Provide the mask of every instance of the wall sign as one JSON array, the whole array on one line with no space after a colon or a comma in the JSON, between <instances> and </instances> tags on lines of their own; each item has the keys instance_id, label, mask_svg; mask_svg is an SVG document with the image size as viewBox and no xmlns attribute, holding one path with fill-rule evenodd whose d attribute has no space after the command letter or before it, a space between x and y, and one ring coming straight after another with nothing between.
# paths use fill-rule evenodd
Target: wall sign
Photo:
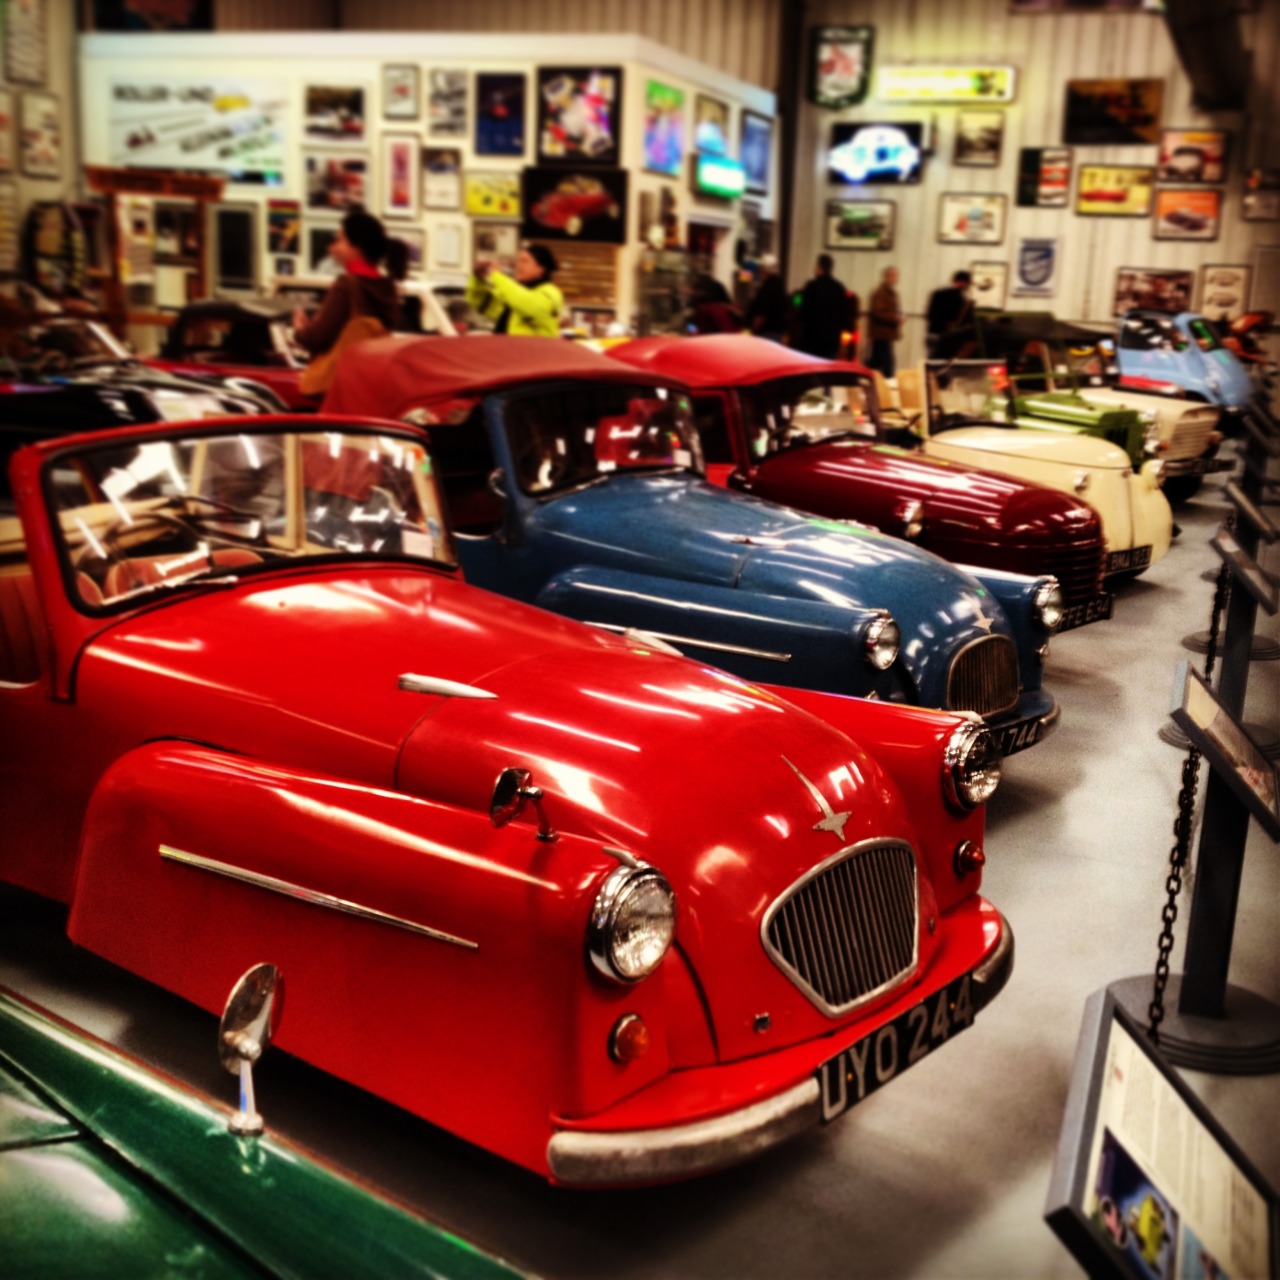
<instances>
[{"instance_id":1,"label":"wall sign","mask_svg":"<svg viewBox=\"0 0 1280 1280\"><path fill-rule=\"evenodd\" d=\"M810 36L809 80L809 98L817 106L839 109L862 102L867 94L872 66L874 27L864 26L828 26L812 28Z\"/></svg>"},{"instance_id":2,"label":"wall sign","mask_svg":"<svg viewBox=\"0 0 1280 1280\"><path fill-rule=\"evenodd\" d=\"M1153 198L1154 169L1143 166L1121 166L1081 165L1076 200L1076 212L1081 215L1104 216L1146 217L1151 213Z\"/></svg>"},{"instance_id":3,"label":"wall sign","mask_svg":"<svg viewBox=\"0 0 1280 1280\"><path fill-rule=\"evenodd\" d=\"M1056 293L1061 255L1061 242L1059 238L1036 238L1022 237L1018 241L1015 265L1013 292L1015 296L1048 297Z\"/></svg>"},{"instance_id":4,"label":"wall sign","mask_svg":"<svg viewBox=\"0 0 1280 1280\"><path fill-rule=\"evenodd\" d=\"M1216 189L1164 188L1156 192L1154 237L1158 240L1188 240L1211 241L1218 238L1221 221L1222 192Z\"/></svg>"},{"instance_id":5,"label":"wall sign","mask_svg":"<svg viewBox=\"0 0 1280 1280\"><path fill-rule=\"evenodd\" d=\"M829 200L826 209L826 234L824 243L826 248L858 250L889 250L893 248L896 208L894 202L873 200L861 201Z\"/></svg>"},{"instance_id":6,"label":"wall sign","mask_svg":"<svg viewBox=\"0 0 1280 1280\"><path fill-rule=\"evenodd\" d=\"M1065 147L1023 148L1019 153L1016 203L1020 207L1064 208L1068 206L1072 163L1072 149Z\"/></svg>"},{"instance_id":7,"label":"wall sign","mask_svg":"<svg viewBox=\"0 0 1280 1280\"><path fill-rule=\"evenodd\" d=\"M940 66L892 65L880 67L876 74L876 98L885 102L968 103L1008 103L1014 101L1016 90L1016 69L1010 66L978 66L962 67Z\"/></svg>"},{"instance_id":8,"label":"wall sign","mask_svg":"<svg viewBox=\"0 0 1280 1280\"><path fill-rule=\"evenodd\" d=\"M1067 85L1063 141L1070 144L1089 145L1137 145L1154 144L1159 141L1163 96L1163 81L1158 79L1089 79L1069 81Z\"/></svg>"}]
</instances>

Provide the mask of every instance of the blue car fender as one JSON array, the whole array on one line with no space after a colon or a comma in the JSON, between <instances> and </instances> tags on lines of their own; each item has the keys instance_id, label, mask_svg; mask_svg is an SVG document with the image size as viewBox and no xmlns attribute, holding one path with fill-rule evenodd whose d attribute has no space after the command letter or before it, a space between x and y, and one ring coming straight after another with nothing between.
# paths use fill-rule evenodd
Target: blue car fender
<instances>
[{"instance_id":1,"label":"blue car fender","mask_svg":"<svg viewBox=\"0 0 1280 1280\"><path fill-rule=\"evenodd\" d=\"M1040 588L1052 580L1046 577L1032 577L977 567L965 567L964 571L981 583L1000 606L1017 647L1023 689L1040 689L1042 682L1042 661L1038 653L1050 639L1053 632L1040 621L1036 598Z\"/></svg>"}]
</instances>

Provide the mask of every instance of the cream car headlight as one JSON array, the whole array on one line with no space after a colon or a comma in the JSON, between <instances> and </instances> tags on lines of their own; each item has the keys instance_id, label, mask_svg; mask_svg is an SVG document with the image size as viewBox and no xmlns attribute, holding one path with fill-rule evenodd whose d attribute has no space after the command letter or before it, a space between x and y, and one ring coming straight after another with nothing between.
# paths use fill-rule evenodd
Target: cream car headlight
<instances>
[{"instance_id":1,"label":"cream car headlight","mask_svg":"<svg viewBox=\"0 0 1280 1280\"><path fill-rule=\"evenodd\" d=\"M867 630L865 640L865 658L875 670L886 671L897 659L900 646L900 631L898 625L890 615L886 613L871 622Z\"/></svg>"},{"instance_id":2,"label":"cream car headlight","mask_svg":"<svg viewBox=\"0 0 1280 1280\"><path fill-rule=\"evenodd\" d=\"M953 806L965 810L971 810L988 801L998 786L1001 775L1001 757L995 737L982 724L966 723L953 732L944 750L943 787L946 798Z\"/></svg>"},{"instance_id":3,"label":"cream car headlight","mask_svg":"<svg viewBox=\"0 0 1280 1280\"><path fill-rule=\"evenodd\" d=\"M1055 630L1062 621L1065 607L1065 600L1058 581L1051 577L1042 581L1036 589L1033 604L1035 617L1044 627L1051 631Z\"/></svg>"},{"instance_id":4,"label":"cream car headlight","mask_svg":"<svg viewBox=\"0 0 1280 1280\"><path fill-rule=\"evenodd\" d=\"M653 867L641 863L633 866L620 866L608 876L597 894L588 925L588 952L595 967L605 976L617 982L630 983L639 981L654 971L668 951L674 936L675 922L675 895L665 877Z\"/></svg>"}]
</instances>

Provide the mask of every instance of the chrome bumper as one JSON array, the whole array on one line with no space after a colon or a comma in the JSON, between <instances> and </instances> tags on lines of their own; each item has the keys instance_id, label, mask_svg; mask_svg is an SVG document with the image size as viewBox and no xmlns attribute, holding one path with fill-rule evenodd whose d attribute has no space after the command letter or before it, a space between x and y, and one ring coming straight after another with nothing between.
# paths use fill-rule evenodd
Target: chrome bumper
<instances>
[{"instance_id":1,"label":"chrome bumper","mask_svg":"<svg viewBox=\"0 0 1280 1280\"><path fill-rule=\"evenodd\" d=\"M822 1115L820 1088L816 1073L778 1095L733 1112L698 1122L659 1129L610 1132L561 1131L554 1134L547 1147L550 1175L561 1184L583 1186L662 1182L711 1172L749 1158L817 1123ZM1005 986L1013 969L1014 939L1010 925L1002 918L1002 937L991 955L971 972L975 1014L985 1008Z\"/></svg>"}]
</instances>

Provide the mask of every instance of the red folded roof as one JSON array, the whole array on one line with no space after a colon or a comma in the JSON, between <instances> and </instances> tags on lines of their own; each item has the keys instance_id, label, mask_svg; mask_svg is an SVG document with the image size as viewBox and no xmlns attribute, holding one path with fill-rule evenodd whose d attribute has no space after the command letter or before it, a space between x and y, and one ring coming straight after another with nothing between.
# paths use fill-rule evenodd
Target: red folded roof
<instances>
[{"instance_id":1,"label":"red folded roof","mask_svg":"<svg viewBox=\"0 0 1280 1280\"><path fill-rule=\"evenodd\" d=\"M610 348L608 354L611 358L681 381L694 388L754 384L777 378L806 375L818 371L869 376L868 369L856 362L823 360L763 338L727 334L684 337L662 337L644 338Z\"/></svg>"}]
</instances>

